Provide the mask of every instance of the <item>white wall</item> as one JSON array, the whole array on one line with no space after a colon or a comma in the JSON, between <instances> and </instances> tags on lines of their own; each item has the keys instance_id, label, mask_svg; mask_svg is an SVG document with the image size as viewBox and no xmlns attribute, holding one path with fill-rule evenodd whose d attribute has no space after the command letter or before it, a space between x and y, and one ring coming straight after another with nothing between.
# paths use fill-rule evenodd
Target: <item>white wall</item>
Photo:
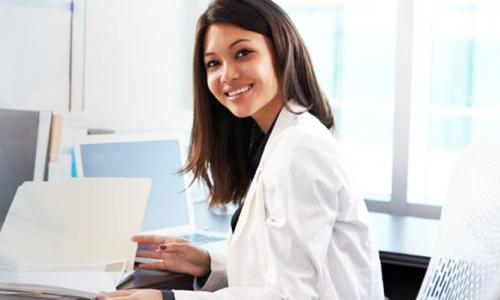
<instances>
[{"instance_id":1,"label":"white wall","mask_svg":"<svg viewBox=\"0 0 500 300\"><path fill-rule=\"evenodd\" d=\"M177 127L190 125L190 113L186 113L192 106L192 56L195 25L197 18L206 7L208 1L192 0L89 0L76 2L75 12L81 12L76 25L75 45L81 45L74 58L75 71L73 106L75 112L82 112L90 118L104 119L118 128L132 129Z\"/></svg>"},{"instance_id":2,"label":"white wall","mask_svg":"<svg viewBox=\"0 0 500 300\"><path fill-rule=\"evenodd\" d=\"M71 0L0 0L0 108L67 111L69 107L70 69Z\"/></svg>"}]
</instances>

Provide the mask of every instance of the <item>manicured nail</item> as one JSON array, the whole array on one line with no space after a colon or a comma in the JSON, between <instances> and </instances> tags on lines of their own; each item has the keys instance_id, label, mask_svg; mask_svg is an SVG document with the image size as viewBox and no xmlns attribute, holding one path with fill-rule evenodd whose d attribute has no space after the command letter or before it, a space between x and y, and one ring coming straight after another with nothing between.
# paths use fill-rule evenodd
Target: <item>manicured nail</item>
<instances>
[{"instance_id":1,"label":"manicured nail","mask_svg":"<svg viewBox=\"0 0 500 300\"><path fill-rule=\"evenodd\" d=\"M165 251L167 248L167 246L163 244L159 246L159 249L163 251Z\"/></svg>"}]
</instances>

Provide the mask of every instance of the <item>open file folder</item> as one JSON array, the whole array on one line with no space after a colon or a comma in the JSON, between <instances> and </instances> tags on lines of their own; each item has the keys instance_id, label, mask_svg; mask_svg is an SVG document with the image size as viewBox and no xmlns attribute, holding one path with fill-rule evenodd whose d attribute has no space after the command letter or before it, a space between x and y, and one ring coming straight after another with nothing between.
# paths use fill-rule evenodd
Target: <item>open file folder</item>
<instances>
[{"instance_id":1,"label":"open file folder","mask_svg":"<svg viewBox=\"0 0 500 300\"><path fill-rule=\"evenodd\" d=\"M125 272L132 270L136 251L136 244L130 240L132 236L140 232L143 216L151 185L150 179L112 178L87 178L56 182L27 182L20 186L9 210L0 234L0 268L16 270L16 264L81 265L126 260Z\"/></svg>"}]
</instances>

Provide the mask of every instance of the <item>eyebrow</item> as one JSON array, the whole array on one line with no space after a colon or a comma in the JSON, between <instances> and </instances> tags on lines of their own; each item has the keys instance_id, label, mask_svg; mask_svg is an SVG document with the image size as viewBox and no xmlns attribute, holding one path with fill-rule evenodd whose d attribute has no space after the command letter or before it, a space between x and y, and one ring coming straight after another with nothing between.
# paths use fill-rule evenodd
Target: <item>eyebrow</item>
<instances>
[{"instance_id":1,"label":"eyebrow","mask_svg":"<svg viewBox=\"0 0 500 300\"><path fill-rule=\"evenodd\" d=\"M239 43L243 42L250 41L249 39L239 39L235 41L230 44L228 48L229 49L233 47ZM211 52L206 52L204 55L204 56L215 55L215 53Z\"/></svg>"}]
</instances>

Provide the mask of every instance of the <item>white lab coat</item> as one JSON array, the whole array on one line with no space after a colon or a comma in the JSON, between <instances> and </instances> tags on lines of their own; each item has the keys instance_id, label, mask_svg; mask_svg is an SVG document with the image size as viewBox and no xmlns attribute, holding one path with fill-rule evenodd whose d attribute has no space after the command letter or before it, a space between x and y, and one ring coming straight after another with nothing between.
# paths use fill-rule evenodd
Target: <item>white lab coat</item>
<instances>
[{"instance_id":1,"label":"white lab coat","mask_svg":"<svg viewBox=\"0 0 500 300\"><path fill-rule=\"evenodd\" d=\"M295 114L283 108L277 119L266 146L259 166L245 198L243 207L234 233L229 242L227 257L221 257L212 253L211 276L202 288L195 283L195 291L174 290L176 300L200 299L291 299L295 300L314 299L330 300L383 299L383 290L378 252L371 237L366 206L360 194L354 187L343 163L337 142L328 130L310 113ZM296 112L305 110L292 100L288 106Z\"/></svg>"}]
</instances>

